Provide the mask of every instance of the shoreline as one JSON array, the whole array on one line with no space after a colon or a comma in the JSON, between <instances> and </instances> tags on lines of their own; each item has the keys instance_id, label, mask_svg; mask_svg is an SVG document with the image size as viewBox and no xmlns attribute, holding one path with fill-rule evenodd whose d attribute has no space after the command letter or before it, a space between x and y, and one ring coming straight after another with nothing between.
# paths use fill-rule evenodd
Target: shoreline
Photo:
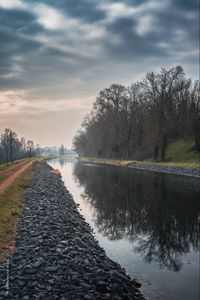
<instances>
[{"instance_id":1,"label":"shoreline","mask_svg":"<svg viewBox=\"0 0 200 300\"><path fill-rule=\"evenodd\" d=\"M145 163L133 161L117 160L108 159L90 158L80 157L79 160L84 163L94 164L98 164L107 166L124 167L137 170L153 172L162 173L185 176L195 178L200 178L200 168L196 167L197 168L190 168L178 166L169 165L169 166L152 163Z\"/></svg>"},{"instance_id":2,"label":"shoreline","mask_svg":"<svg viewBox=\"0 0 200 300\"><path fill-rule=\"evenodd\" d=\"M130 168L139 170L150 171L154 172L170 174L175 175L188 176L194 178L200 178L200 169L195 169L179 167L166 166L148 165L147 165L140 163L141 164L136 164L128 166Z\"/></svg>"},{"instance_id":3,"label":"shoreline","mask_svg":"<svg viewBox=\"0 0 200 300\"><path fill-rule=\"evenodd\" d=\"M128 299L143 300L144 298L138 288L140 285L137 281L130 278L119 264L108 258L104 250L100 246L98 242L92 234L92 229L79 212L71 194L68 191L60 177L52 173L52 168L45 162L39 162L32 180L31 188L26 190L22 217L17 230L18 233L15 252L9 255L4 263L0 264L0 299L71 299L84 299L88 300L99 299L113 299L117 300Z\"/></svg>"}]
</instances>

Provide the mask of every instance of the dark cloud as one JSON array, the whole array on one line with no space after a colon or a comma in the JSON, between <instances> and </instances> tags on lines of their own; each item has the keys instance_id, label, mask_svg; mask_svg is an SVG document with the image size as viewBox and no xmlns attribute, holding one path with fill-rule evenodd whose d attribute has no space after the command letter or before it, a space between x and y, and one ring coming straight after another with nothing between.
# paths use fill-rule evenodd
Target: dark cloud
<instances>
[{"instance_id":1,"label":"dark cloud","mask_svg":"<svg viewBox=\"0 0 200 300\"><path fill-rule=\"evenodd\" d=\"M189 11L187 10L192 11L197 11L198 13L199 7L199 1L197 0L173 0L173 5L178 8L184 10Z\"/></svg>"},{"instance_id":2,"label":"dark cloud","mask_svg":"<svg viewBox=\"0 0 200 300\"><path fill-rule=\"evenodd\" d=\"M69 0L47 1L27 1L31 6L23 8L14 7L7 9L0 7L0 83L1 88L9 88L21 87L25 88L38 87L43 88L51 83L59 87L59 81L63 83L63 91L65 79L67 81L65 86L72 90L78 76L81 89L89 91L89 87L93 81L98 89L96 77L100 77L92 72L99 68L104 69L104 75L109 74L109 69L115 64L121 66L128 63L138 70L141 62L146 64L146 70L153 68L149 63L150 59L156 60L159 67L167 63L176 62L180 64L193 65L197 62L198 58L192 51L197 50L198 32L198 15L195 11L198 5L198 1L180 0L169 1L170 5L166 7L157 9L155 5L160 3L152 0L155 4L148 12L144 4L148 5L150 1L144 0L107 1L101 3L112 4L121 4L126 5L126 9L139 8L143 5L143 9L136 14L118 15L109 21L109 12L102 8L99 1L83 0ZM40 8L34 10L41 2L54 9L65 17L75 21L75 25L68 28L68 19L62 30L60 23L58 29L53 30L45 27L46 20L41 21ZM154 24L148 25L140 33L138 29L139 23L146 16L152 18ZM94 36L90 38L90 25L95 23ZM101 28L104 32L100 39L97 30ZM77 23L83 32L77 30ZM123 75L119 74L119 81ZM50 16L47 22L51 22ZM56 18L54 22L60 22Z\"/></svg>"},{"instance_id":3,"label":"dark cloud","mask_svg":"<svg viewBox=\"0 0 200 300\"><path fill-rule=\"evenodd\" d=\"M59 99L66 99L91 97L91 103L98 91L113 82L128 84L143 77L144 73L150 70L157 70L163 67L169 67L180 64L185 70L188 76L194 78L198 76L198 0L109 0L104 1L94 0L42 0L38 1L12 0L0 0L0 91L11 90L23 90L30 101L45 99L52 101Z\"/></svg>"},{"instance_id":4,"label":"dark cloud","mask_svg":"<svg viewBox=\"0 0 200 300\"><path fill-rule=\"evenodd\" d=\"M136 27L136 22L132 19L125 18L121 18L110 25L109 28L113 33L118 35L121 39L121 43L115 45L109 44L107 46L112 57L118 59L120 58L126 61L128 61L134 65L135 60L145 56L149 56L156 57L166 55L165 51L157 48L155 45L155 42L157 39L154 34L150 33L146 36L139 36L134 30L135 25Z\"/></svg>"},{"instance_id":5,"label":"dark cloud","mask_svg":"<svg viewBox=\"0 0 200 300\"><path fill-rule=\"evenodd\" d=\"M22 68L27 56L32 53L36 53L40 49L41 45L40 43L24 37L21 33L19 34L18 30L15 31L8 27L0 27L0 84L0 88L8 88L19 87L23 82L26 77L29 81L31 80L30 74L23 79L23 73L21 73Z\"/></svg>"},{"instance_id":6,"label":"dark cloud","mask_svg":"<svg viewBox=\"0 0 200 300\"><path fill-rule=\"evenodd\" d=\"M193 46L197 40L198 31L195 26L195 17L192 18L187 15L189 11L195 11L199 1L173 0L167 8L156 10L156 5L149 13L156 22L155 27L149 30L143 35L138 34L137 29L138 23L144 16L148 14L148 11L131 16L118 17L109 23L102 25L104 20L106 20L106 11L99 6L100 1L82 0L71 0L65 1L61 0L53 1L46 0L42 1L29 1L35 6L42 3L54 8L58 9L58 11L80 22L80 28L82 21L88 24L95 22L99 27L104 26L104 29L109 35L96 43L101 45L103 52L96 55L104 61L108 61L116 58L125 61L132 59L132 64L137 59L144 57L166 57L171 55L165 47L158 47L158 44L167 43L173 48L178 50L181 42L182 49L189 41ZM76 60L80 60L80 68L82 64L81 54L83 49L82 44L84 41L80 40L80 52L68 50L66 46L71 46L73 42L67 38L74 32L67 32L64 37L64 32L50 32L39 23L36 15L32 9L0 9L0 20L1 24L0 39L1 44L0 55L1 66L6 65L1 69L2 73L12 67L12 57L19 55L23 56L22 64L26 62L27 56L34 52L35 54L35 60L30 61L34 69L38 67L39 71L49 69L49 61L55 60L53 64L57 72L63 74L60 59L76 57ZM151 2L146 0L141 1L137 0L133 1L128 0L122 1L106 1L107 4L121 4L136 8L149 3ZM72 69L66 61L66 66L69 71L73 73ZM45 38L53 42L44 44ZM53 36L58 37L60 34L60 43L55 37L55 43ZM178 33L184 35L178 40ZM176 42L175 32L177 32L177 45ZM86 62L90 59L87 56ZM119 43L114 41L118 39ZM88 40L88 49L90 46ZM74 68L76 73L76 64ZM91 59L95 62L91 56Z\"/></svg>"},{"instance_id":7,"label":"dark cloud","mask_svg":"<svg viewBox=\"0 0 200 300\"><path fill-rule=\"evenodd\" d=\"M57 0L55 4L55 0L48 1L50 0L45 0L44 3L53 5L60 9L64 13L66 13L71 15L77 18L80 18L85 20L89 22L96 22L104 19L105 17L105 12L102 11L97 8L97 4L98 2L94 0L76 0L74 3L74 0L62 1L64 0Z\"/></svg>"},{"instance_id":8,"label":"dark cloud","mask_svg":"<svg viewBox=\"0 0 200 300\"><path fill-rule=\"evenodd\" d=\"M133 28L135 25L136 21L132 18L123 17L116 20L116 21L108 25L108 29L112 31L113 33L131 37L133 32Z\"/></svg>"},{"instance_id":9,"label":"dark cloud","mask_svg":"<svg viewBox=\"0 0 200 300\"><path fill-rule=\"evenodd\" d=\"M33 15L30 13L26 11L10 10L1 10L0 8L0 18L1 26L5 27L9 27L16 30L20 30L21 28L28 27L33 23L35 19Z\"/></svg>"}]
</instances>

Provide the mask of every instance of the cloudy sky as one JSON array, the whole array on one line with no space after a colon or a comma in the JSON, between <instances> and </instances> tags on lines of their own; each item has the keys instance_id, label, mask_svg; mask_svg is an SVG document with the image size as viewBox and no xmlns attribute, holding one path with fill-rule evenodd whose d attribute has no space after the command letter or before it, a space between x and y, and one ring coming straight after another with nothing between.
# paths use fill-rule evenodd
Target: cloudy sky
<instances>
[{"instance_id":1,"label":"cloudy sky","mask_svg":"<svg viewBox=\"0 0 200 300\"><path fill-rule=\"evenodd\" d=\"M32 139L41 145L59 145L63 143L70 148L72 138L99 91L113 83L119 83L130 85L134 81L142 79L146 71L157 71L162 67L171 67L181 64L189 78L198 79L198 0L68 0L0 0L0 132L6 127L13 129L21 136Z\"/></svg>"}]
</instances>

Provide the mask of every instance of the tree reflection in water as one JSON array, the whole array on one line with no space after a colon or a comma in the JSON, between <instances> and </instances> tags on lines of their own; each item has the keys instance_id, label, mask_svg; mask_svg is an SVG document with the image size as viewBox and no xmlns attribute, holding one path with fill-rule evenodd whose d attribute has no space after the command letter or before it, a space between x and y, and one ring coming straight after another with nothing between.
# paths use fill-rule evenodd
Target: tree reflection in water
<instances>
[{"instance_id":1,"label":"tree reflection in water","mask_svg":"<svg viewBox=\"0 0 200 300\"><path fill-rule=\"evenodd\" d=\"M78 180L79 184L84 187L84 198L91 203L95 210L95 221L99 231L108 237L112 240L128 238L131 242L138 242L134 250L135 251L142 254L146 262L150 262L155 261L159 263L161 268L165 267L173 271L179 271L182 266L181 257L192 250L196 251L199 250L199 240L198 240L200 213L199 208L199 193L189 188L180 178L164 174L144 173L126 169L94 166L90 167L77 162L74 170L74 174Z\"/></svg>"},{"instance_id":2,"label":"tree reflection in water","mask_svg":"<svg viewBox=\"0 0 200 300\"><path fill-rule=\"evenodd\" d=\"M62 168L67 164L67 162L65 158L61 158L60 156L59 161L59 163Z\"/></svg>"}]
</instances>

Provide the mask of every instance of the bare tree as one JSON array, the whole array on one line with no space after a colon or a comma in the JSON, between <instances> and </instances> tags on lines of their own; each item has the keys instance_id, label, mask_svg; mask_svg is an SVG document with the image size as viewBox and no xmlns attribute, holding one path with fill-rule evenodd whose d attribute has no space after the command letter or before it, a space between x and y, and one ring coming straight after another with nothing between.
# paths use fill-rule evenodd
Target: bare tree
<instances>
[{"instance_id":1,"label":"bare tree","mask_svg":"<svg viewBox=\"0 0 200 300\"><path fill-rule=\"evenodd\" d=\"M30 158L32 156L34 147L34 144L32 140L28 140L26 146L29 156Z\"/></svg>"},{"instance_id":2,"label":"bare tree","mask_svg":"<svg viewBox=\"0 0 200 300\"><path fill-rule=\"evenodd\" d=\"M193 86L190 79L185 78L184 72L181 66L168 69L162 68L159 73L151 72L147 73L143 81L135 83L127 88L122 85L114 84L100 92L95 101L91 113L87 115L83 122L81 127L74 139L74 147L80 155L119 158L132 158L141 159L154 157L155 160L165 160L166 156L166 151L169 143L179 138L187 138L191 136L195 138L195 145L194 149L199 151L200 147L199 137L200 109L199 84L197 81Z\"/></svg>"}]
</instances>

